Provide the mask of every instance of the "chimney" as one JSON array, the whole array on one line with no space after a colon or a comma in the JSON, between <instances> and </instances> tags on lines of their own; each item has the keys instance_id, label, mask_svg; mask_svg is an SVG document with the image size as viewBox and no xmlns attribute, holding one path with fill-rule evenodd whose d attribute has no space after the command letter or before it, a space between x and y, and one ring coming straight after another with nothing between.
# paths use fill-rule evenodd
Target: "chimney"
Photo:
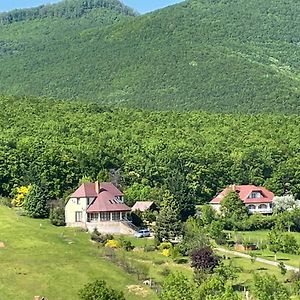
<instances>
[{"instance_id":1,"label":"chimney","mask_svg":"<svg viewBox=\"0 0 300 300\"><path fill-rule=\"evenodd\" d=\"M100 183L101 182L97 181L95 183L95 190L97 194L97 196L100 192Z\"/></svg>"}]
</instances>

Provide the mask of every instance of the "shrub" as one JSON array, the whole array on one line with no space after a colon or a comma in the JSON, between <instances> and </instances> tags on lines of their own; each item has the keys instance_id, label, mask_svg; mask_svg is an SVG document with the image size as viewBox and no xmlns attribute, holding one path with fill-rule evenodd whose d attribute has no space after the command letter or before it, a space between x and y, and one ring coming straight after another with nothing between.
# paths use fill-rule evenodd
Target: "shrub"
<instances>
[{"instance_id":1,"label":"shrub","mask_svg":"<svg viewBox=\"0 0 300 300\"><path fill-rule=\"evenodd\" d=\"M144 248L144 252L151 252L156 250L156 247L153 245L145 245Z\"/></svg>"},{"instance_id":2,"label":"shrub","mask_svg":"<svg viewBox=\"0 0 300 300\"><path fill-rule=\"evenodd\" d=\"M120 243L116 240L107 240L106 245L105 243L105 247L111 248L113 249L120 248Z\"/></svg>"},{"instance_id":3,"label":"shrub","mask_svg":"<svg viewBox=\"0 0 300 300\"><path fill-rule=\"evenodd\" d=\"M160 273L162 273L160 274L166 277L167 276L171 273L171 271L168 267L164 267Z\"/></svg>"},{"instance_id":4,"label":"shrub","mask_svg":"<svg viewBox=\"0 0 300 300\"><path fill-rule=\"evenodd\" d=\"M178 264L186 264L188 262L188 258L181 257L179 258L174 259L174 262Z\"/></svg>"},{"instance_id":5,"label":"shrub","mask_svg":"<svg viewBox=\"0 0 300 300\"><path fill-rule=\"evenodd\" d=\"M172 249L168 249L170 250L170 254L173 260L177 259L179 257L180 253L178 248L177 246L175 247L170 248Z\"/></svg>"},{"instance_id":6,"label":"shrub","mask_svg":"<svg viewBox=\"0 0 300 300\"><path fill-rule=\"evenodd\" d=\"M152 262L156 265L161 265L165 263L165 261L161 259L156 259Z\"/></svg>"},{"instance_id":7,"label":"shrub","mask_svg":"<svg viewBox=\"0 0 300 300\"><path fill-rule=\"evenodd\" d=\"M297 254L298 252L299 246L294 236L287 234L283 236L283 247L282 251L285 253L293 254Z\"/></svg>"},{"instance_id":8,"label":"shrub","mask_svg":"<svg viewBox=\"0 0 300 300\"><path fill-rule=\"evenodd\" d=\"M162 255L167 256L165 257L169 257L171 254L171 253L170 249L163 249L162 251Z\"/></svg>"},{"instance_id":9,"label":"shrub","mask_svg":"<svg viewBox=\"0 0 300 300\"><path fill-rule=\"evenodd\" d=\"M11 208L12 206L12 201L8 198L4 197L0 197L0 205L2 206L6 206Z\"/></svg>"},{"instance_id":10,"label":"shrub","mask_svg":"<svg viewBox=\"0 0 300 300\"><path fill-rule=\"evenodd\" d=\"M97 280L93 282L86 285L79 291L79 295L80 299L85 300L92 300L90 299L99 300L103 299L102 300L106 299L113 300L125 300L125 298L123 292L117 291L111 288L107 287L106 282L102 280Z\"/></svg>"},{"instance_id":11,"label":"shrub","mask_svg":"<svg viewBox=\"0 0 300 300\"><path fill-rule=\"evenodd\" d=\"M29 186L22 186L17 188L16 187L16 191L15 196L11 202L12 206L17 207L22 207L24 203L26 196L29 192L31 187Z\"/></svg>"},{"instance_id":12,"label":"shrub","mask_svg":"<svg viewBox=\"0 0 300 300\"><path fill-rule=\"evenodd\" d=\"M191 266L196 269L198 270L202 270L206 272L211 273L214 269L215 267L219 265L220 259L219 257L214 254L212 249L209 247L203 247L205 248L196 249L193 251L191 256L192 262Z\"/></svg>"},{"instance_id":13,"label":"shrub","mask_svg":"<svg viewBox=\"0 0 300 300\"><path fill-rule=\"evenodd\" d=\"M97 242L102 243L107 242L105 241L103 236L101 236L101 234L97 229L96 227L91 235L91 240Z\"/></svg>"},{"instance_id":14,"label":"shrub","mask_svg":"<svg viewBox=\"0 0 300 300\"><path fill-rule=\"evenodd\" d=\"M120 243L121 247L125 250L128 251L132 251L135 247L136 246L132 245L131 241L126 240L122 239L121 238Z\"/></svg>"},{"instance_id":15,"label":"shrub","mask_svg":"<svg viewBox=\"0 0 300 300\"><path fill-rule=\"evenodd\" d=\"M172 248L172 244L169 242L162 242L159 246L160 251L163 251L165 249L171 249Z\"/></svg>"},{"instance_id":16,"label":"shrub","mask_svg":"<svg viewBox=\"0 0 300 300\"><path fill-rule=\"evenodd\" d=\"M64 226L65 224L65 212L64 208L57 207L50 210L50 221L53 225L58 226Z\"/></svg>"},{"instance_id":17,"label":"shrub","mask_svg":"<svg viewBox=\"0 0 300 300\"><path fill-rule=\"evenodd\" d=\"M263 300L267 300L271 299L282 300L289 299L289 293L286 287L280 282L277 279L274 275L266 274L262 275L258 274L254 274L253 283L251 289L252 294L257 298Z\"/></svg>"}]
</instances>

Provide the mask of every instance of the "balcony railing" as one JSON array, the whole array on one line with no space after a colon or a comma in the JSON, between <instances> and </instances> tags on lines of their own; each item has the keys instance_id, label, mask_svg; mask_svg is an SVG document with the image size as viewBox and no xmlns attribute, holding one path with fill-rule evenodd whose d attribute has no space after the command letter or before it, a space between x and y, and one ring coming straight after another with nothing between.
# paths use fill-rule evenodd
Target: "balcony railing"
<instances>
[{"instance_id":1,"label":"balcony railing","mask_svg":"<svg viewBox=\"0 0 300 300\"><path fill-rule=\"evenodd\" d=\"M271 214L272 212L272 208L267 208L261 209L257 208L253 209L248 208L249 212L252 213L256 213L267 214Z\"/></svg>"}]
</instances>

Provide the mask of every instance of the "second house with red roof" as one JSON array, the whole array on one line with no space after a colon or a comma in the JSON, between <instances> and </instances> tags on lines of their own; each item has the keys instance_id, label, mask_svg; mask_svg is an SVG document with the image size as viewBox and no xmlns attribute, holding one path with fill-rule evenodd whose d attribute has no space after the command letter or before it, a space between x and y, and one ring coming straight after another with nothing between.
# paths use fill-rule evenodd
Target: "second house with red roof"
<instances>
[{"instance_id":1,"label":"second house with red roof","mask_svg":"<svg viewBox=\"0 0 300 300\"><path fill-rule=\"evenodd\" d=\"M221 207L221 203L225 196L231 191L235 191L239 196L241 200L245 205L248 209L250 213L272 214L274 194L270 191L263 187L252 185L232 185L226 188L213 199L209 202L216 211L220 211Z\"/></svg>"},{"instance_id":2,"label":"second house with red roof","mask_svg":"<svg viewBox=\"0 0 300 300\"><path fill-rule=\"evenodd\" d=\"M124 195L116 186L111 183L105 182L102 183L96 182L91 183L83 183L70 197L65 208L65 217L66 225L72 227L81 227L91 231L96 228L100 233L123 234L129 234L133 233L137 230L127 218L127 215L131 212L131 208L124 203Z\"/></svg>"}]
</instances>

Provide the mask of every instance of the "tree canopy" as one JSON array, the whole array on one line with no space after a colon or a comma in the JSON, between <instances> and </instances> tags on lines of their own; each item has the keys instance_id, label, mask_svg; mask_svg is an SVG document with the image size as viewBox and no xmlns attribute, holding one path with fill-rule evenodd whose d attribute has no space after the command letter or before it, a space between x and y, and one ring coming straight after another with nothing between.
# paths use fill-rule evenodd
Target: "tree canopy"
<instances>
[{"instance_id":1,"label":"tree canopy","mask_svg":"<svg viewBox=\"0 0 300 300\"><path fill-rule=\"evenodd\" d=\"M267 1L253 0L227 1L189 1L142 16L135 17L133 12L116 0L77 0L63 2L28 10L17 10L0 16L1 23L0 28L0 93L4 94L45 96L64 99L96 100L101 103L143 108L160 109L193 110L198 109L219 112L229 112L260 113L265 112L288 113L300 113L299 98L299 55L300 7L295 0L271 0ZM257 154L249 153L255 161Z\"/></svg>"}]
</instances>

